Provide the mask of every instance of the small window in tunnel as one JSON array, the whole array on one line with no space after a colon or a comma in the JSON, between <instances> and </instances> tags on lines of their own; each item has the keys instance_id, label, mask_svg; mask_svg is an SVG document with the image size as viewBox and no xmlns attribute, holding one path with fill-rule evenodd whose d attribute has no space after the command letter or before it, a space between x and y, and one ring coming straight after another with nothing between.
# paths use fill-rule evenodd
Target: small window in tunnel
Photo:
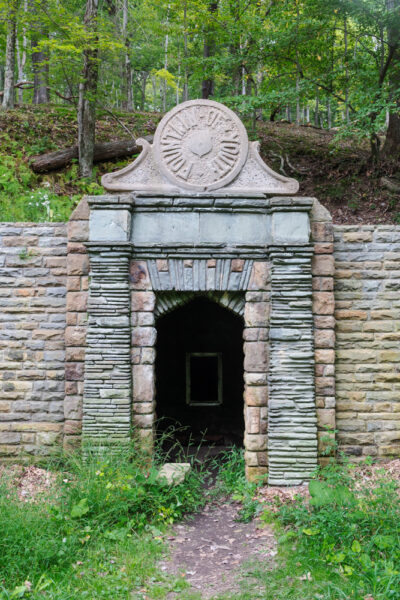
<instances>
[{"instance_id":1,"label":"small window in tunnel","mask_svg":"<svg viewBox=\"0 0 400 600\"><path fill-rule=\"evenodd\" d=\"M221 353L186 353L186 401L189 406L216 406L222 404L222 358Z\"/></svg>"}]
</instances>

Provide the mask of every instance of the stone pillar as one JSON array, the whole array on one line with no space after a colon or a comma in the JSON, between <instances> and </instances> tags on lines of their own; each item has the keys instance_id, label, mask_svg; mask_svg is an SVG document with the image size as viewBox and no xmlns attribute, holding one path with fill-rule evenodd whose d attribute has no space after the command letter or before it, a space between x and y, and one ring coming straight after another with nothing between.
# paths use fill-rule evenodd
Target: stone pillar
<instances>
[{"instance_id":1,"label":"stone pillar","mask_svg":"<svg viewBox=\"0 0 400 600\"><path fill-rule=\"evenodd\" d=\"M85 366L85 386L83 406L83 436L85 441L93 442L100 445L117 440L128 441L131 436L131 360L130 351L131 347L129 270L131 249L129 244L122 243L108 246L104 244L97 247L93 243L89 249L90 257L90 285L89 289L87 343Z\"/></svg>"},{"instance_id":2,"label":"stone pillar","mask_svg":"<svg viewBox=\"0 0 400 600\"><path fill-rule=\"evenodd\" d=\"M314 345L312 299L312 282L311 263L314 247L306 245L271 248L271 299L268 433L269 485L297 485L308 479L317 465L317 425L314 384Z\"/></svg>"}]
</instances>

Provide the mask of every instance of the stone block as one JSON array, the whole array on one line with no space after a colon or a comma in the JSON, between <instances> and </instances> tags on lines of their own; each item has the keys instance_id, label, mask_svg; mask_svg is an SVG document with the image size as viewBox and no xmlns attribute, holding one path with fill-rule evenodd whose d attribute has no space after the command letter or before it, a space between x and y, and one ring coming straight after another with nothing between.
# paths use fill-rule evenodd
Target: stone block
<instances>
[{"instance_id":1,"label":"stone block","mask_svg":"<svg viewBox=\"0 0 400 600\"><path fill-rule=\"evenodd\" d=\"M267 435L263 434L251 434L245 433L244 440L244 444L246 451L263 451L267 450Z\"/></svg>"},{"instance_id":2,"label":"stone block","mask_svg":"<svg viewBox=\"0 0 400 600\"><path fill-rule=\"evenodd\" d=\"M151 347L155 345L156 340L157 336L157 331L155 327L134 327L132 331L132 345L135 346L141 346L139 347L147 346Z\"/></svg>"},{"instance_id":3,"label":"stone block","mask_svg":"<svg viewBox=\"0 0 400 600\"><path fill-rule=\"evenodd\" d=\"M314 332L315 348L334 348L335 344L335 332L330 329L316 329Z\"/></svg>"},{"instance_id":4,"label":"stone block","mask_svg":"<svg viewBox=\"0 0 400 600\"><path fill-rule=\"evenodd\" d=\"M313 255L312 262L312 271L313 275L320 276L333 276L335 271L334 259L334 255L318 255Z\"/></svg>"},{"instance_id":5,"label":"stone block","mask_svg":"<svg viewBox=\"0 0 400 600\"><path fill-rule=\"evenodd\" d=\"M154 424L154 415L151 413L142 414L138 413L135 413L133 417L133 422L135 427L139 428L144 429L152 428Z\"/></svg>"},{"instance_id":6,"label":"stone block","mask_svg":"<svg viewBox=\"0 0 400 600\"><path fill-rule=\"evenodd\" d=\"M361 230L353 232L343 232L342 238L344 242L352 243L356 243L373 242L373 231L359 231Z\"/></svg>"},{"instance_id":7,"label":"stone block","mask_svg":"<svg viewBox=\"0 0 400 600\"><path fill-rule=\"evenodd\" d=\"M56 432L38 432L36 435L36 442L38 446L45 445L53 445L59 442L60 440L60 434Z\"/></svg>"},{"instance_id":8,"label":"stone block","mask_svg":"<svg viewBox=\"0 0 400 600\"><path fill-rule=\"evenodd\" d=\"M73 419L74 420L81 419L82 415L82 398L79 396L66 396L64 402L64 415L67 420Z\"/></svg>"},{"instance_id":9,"label":"stone block","mask_svg":"<svg viewBox=\"0 0 400 600\"><path fill-rule=\"evenodd\" d=\"M65 330L65 340L66 346L84 346L86 337L86 328L84 327L71 326L67 326Z\"/></svg>"},{"instance_id":10,"label":"stone block","mask_svg":"<svg viewBox=\"0 0 400 600\"><path fill-rule=\"evenodd\" d=\"M312 238L314 242L333 242L333 228L332 223L328 222L313 222L311 225Z\"/></svg>"},{"instance_id":11,"label":"stone block","mask_svg":"<svg viewBox=\"0 0 400 600\"><path fill-rule=\"evenodd\" d=\"M83 220L88 220L89 218L90 210L88 202L86 197L83 197L76 208L74 210L69 218L70 221Z\"/></svg>"},{"instance_id":12,"label":"stone block","mask_svg":"<svg viewBox=\"0 0 400 600\"><path fill-rule=\"evenodd\" d=\"M252 434L256 434L260 433L260 410L258 407L250 406L246 406L244 411L245 417L245 424L246 424L245 428L247 433Z\"/></svg>"},{"instance_id":13,"label":"stone block","mask_svg":"<svg viewBox=\"0 0 400 600\"><path fill-rule=\"evenodd\" d=\"M88 292L67 292L67 311L85 312L87 309Z\"/></svg>"},{"instance_id":14,"label":"stone block","mask_svg":"<svg viewBox=\"0 0 400 600\"><path fill-rule=\"evenodd\" d=\"M131 306L132 310L137 311L153 311L155 306L155 294L150 291L134 291L131 295Z\"/></svg>"},{"instance_id":15,"label":"stone block","mask_svg":"<svg viewBox=\"0 0 400 600\"><path fill-rule=\"evenodd\" d=\"M308 213L304 212L274 212L272 216L272 240L273 244L278 245L282 244L286 245L307 244L310 238L310 225Z\"/></svg>"},{"instance_id":16,"label":"stone block","mask_svg":"<svg viewBox=\"0 0 400 600\"><path fill-rule=\"evenodd\" d=\"M71 242L83 242L88 241L89 237L89 222L86 220L77 220L73 221L69 221L68 226L68 240Z\"/></svg>"},{"instance_id":17,"label":"stone block","mask_svg":"<svg viewBox=\"0 0 400 600\"><path fill-rule=\"evenodd\" d=\"M335 409L327 409L317 408L317 418L318 426L322 428L323 427L327 427L331 429L335 429L335 424L336 420Z\"/></svg>"},{"instance_id":18,"label":"stone block","mask_svg":"<svg viewBox=\"0 0 400 600\"><path fill-rule=\"evenodd\" d=\"M266 385L250 386L246 385L244 395L245 405L255 407L267 406L268 402L268 389Z\"/></svg>"},{"instance_id":19,"label":"stone block","mask_svg":"<svg viewBox=\"0 0 400 600\"><path fill-rule=\"evenodd\" d=\"M131 218L131 214L129 210L123 209L93 209L90 214L89 223L89 237L90 241L103 241L108 242L112 241L123 242L128 241L130 236Z\"/></svg>"},{"instance_id":20,"label":"stone block","mask_svg":"<svg viewBox=\"0 0 400 600\"><path fill-rule=\"evenodd\" d=\"M21 436L20 433L15 432L11 431L0 431L0 444L19 444L21 440Z\"/></svg>"},{"instance_id":21,"label":"stone block","mask_svg":"<svg viewBox=\"0 0 400 600\"><path fill-rule=\"evenodd\" d=\"M89 271L89 258L87 254L69 254L67 261L67 274L70 276L77 275L81 276L82 275L87 275Z\"/></svg>"},{"instance_id":22,"label":"stone block","mask_svg":"<svg viewBox=\"0 0 400 600\"><path fill-rule=\"evenodd\" d=\"M246 465L245 471L247 480L252 483L257 483L261 480L265 479L268 474L268 468L265 466L259 466L255 467Z\"/></svg>"},{"instance_id":23,"label":"stone block","mask_svg":"<svg viewBox=\"0 0 400 600\"><path fill-rule=\"evenodd\" d=\"M245 306L244 317L246 327L264 327L268 324L269 318L269 303L265 302L246 302Z\"/></svg>"},{"instance_id":24,"label":"stone block","mask_svg":"<svg viewBox=\"0 0 400 600\"><path fill-rule=\"evenodd\" d=\"M130 281L132 289L142 290L146 290L151 289L151 284L148 272L147 265L145 261L131 261L130 268Z\"/></svg>"},{"instance_id":25,"label":"stone block","mask_svg":"<svg viewBox=\"0 0 400 600\"><path fill-rule=\"evenodd\" d=\"M133 365L133 394L134 402L153 402L155 396L155 392L154 369L152 365L139 365Z\"/></svg>"},{"instance_id":26,"label":"stone block","mask_svg":"<svg viewBox=\"0 0 400 600\"><path fill-rule=\"evenodd\" d=\"M64 423L64 434L67 435L73 435L80 434L82 429L82 424L81 420L66 420Z\"/></svg>"},{"instance_id":27,"label":"stone block","mask_svg":"<svg viewBox=\"0 0 400 600\"><path fill-rule=\"evenodd\" d=\"M317 315L331 315L334 313L334 309L335 303L334 296L332 292L313 292L313 313Z\"/></svg>"},{"instance_id":28,"label":"stone block","mask_svg":"<svg viewBox=\"0 0 400 600\"><path fill-rule=\"evenodd\" d=\"M264 342L244 342L244 355L245 353L244 366L245 370L249 372L265 372L268 367L268 350L269 352L268 344Z\"/></svg>"},{"instance_id":29,"label":"stone block","mask_svg":"<svg viewBox=\"0 0 400 600\"><path fill-rule=\"evenodd\" d=\"M268 290L270 285L270 268L269 263L265 262L254 261L253 267L250 280L249 289L252 290Z\"/></svg>"},{"instance_id":30,"label":"stone block","mask_svg":"<svg viewBox=\"0 0 400 600\"><path fill-rule=\"evenodd\" d=\"M80 362L65 363L65 379L68 381L74 381L83 380L84 376L84 363Z\"/></svg>"},{"instance_id":31,"label":"stone block","mask_svg":"<svg viewBox=\"0 0 400 600\"><path fill-rule=\"evenodd\" d=\"M318 363L329 364L333 364L335 361L335 353L333 349L332 350L328 349L316 349L315 352L315 362Z\"/></svg>"}]
</instances>

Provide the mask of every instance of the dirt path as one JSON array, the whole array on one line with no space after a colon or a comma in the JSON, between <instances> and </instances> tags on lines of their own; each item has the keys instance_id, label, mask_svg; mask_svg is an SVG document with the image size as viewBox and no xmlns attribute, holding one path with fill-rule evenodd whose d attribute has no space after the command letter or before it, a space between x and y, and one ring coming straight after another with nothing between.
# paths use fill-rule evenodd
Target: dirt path
<instances>
[{"instance_id":1,"label":"dirt path","mask_svg":"<svg viewBox=\"0 0 400 600\"><path fill-rule=\"evenodd\" d=\"M235 521L241 505L229 503L217 505L208 505L192 519L174 527L173 534L169 539L171 552L169 558L163 561L160 568L165 572L184 577L190 584L193 591L200 592L202 600L207 600L223 593L234 593L239 590L240 572L241 565L250 559L261 560L273 567L276 553L276 541L271 529L262 525L257 518L248 524ZM173 592L168 595L169 600L180 598L178 593Z\"/></svg>"}]
</instances>

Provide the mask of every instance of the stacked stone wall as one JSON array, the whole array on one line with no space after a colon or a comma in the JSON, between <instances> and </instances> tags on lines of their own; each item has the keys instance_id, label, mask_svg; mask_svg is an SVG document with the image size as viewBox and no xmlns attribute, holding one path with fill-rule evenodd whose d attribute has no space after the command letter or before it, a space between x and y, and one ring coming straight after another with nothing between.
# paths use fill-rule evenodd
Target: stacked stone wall
<instances>
[{"instance_id":1,"label":"stacked stone wall","mask_svg":"<svg viewBox=\"0 0 400 600\"><path fill-rule=\"evenodd\" d=\"M319 453L324 453L326 443L333 434L328 434L327 429L334 430L336 425L335 418L335 327L334 308L335 304L334 291L334 281L335 263L333 253L334 247L333 243L334 239L332 220L330 213L315 200L311 218L311 233L314 246L314 254L312 260L313 313L314 325L315 381L315 398L317 410ZM324 463L324 458L320 456L320 462Z\"/></svg>"},{"instance_id":2,"label":"stacked stone wall","mask_svg":"<svg viewBox=\"0 0 400 600\"><path fill-rule=\"evenodd\" d=\"M1 223L0 228L0 452L0 457L12 457L18 454L48 454L55 444L61 443L63 426L64 376L65 350L64 346L65 314L67 233L65 223Z\"/></svg>"},{"instance_id":3,"label":"stacked stone wall","mask_svg":"<svg viewBox=\"0 0 400 600\"><path fill-rule=\"evenodd\" d=\"M336 384L338 441L346 453L355 458L361 458L367 455L386 457L400 454L400 227L387 225L367 226L335 226L335 286L337 331L336 352Z\"/></svg>"},{"instance_id":4,"label":"stacked stone wall","mask_svg":"<svg viewBox=\"0 0 400 600\"><path fill-rule=\"evenodd\" d=\"M64 443L66 447L74 445L79 442L82 425L82 403L84 387L84 368L87 320L89 260L85 244L89 236L89 207L87 201L84 197L71 216L68 225L67 267L66 322L65 340L66 352L65 377L64 428Z\"/></svg>"}]
</instances>

